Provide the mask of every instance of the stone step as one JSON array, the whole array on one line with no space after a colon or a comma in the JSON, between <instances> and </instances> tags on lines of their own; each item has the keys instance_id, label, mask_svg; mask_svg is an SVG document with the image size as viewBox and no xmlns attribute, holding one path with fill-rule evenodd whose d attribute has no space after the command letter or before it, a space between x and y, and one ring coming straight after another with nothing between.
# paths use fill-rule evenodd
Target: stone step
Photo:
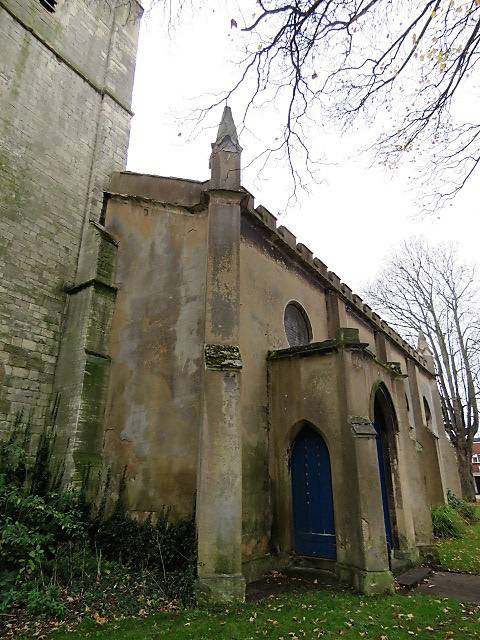
<instances>
[{"instance_id":1,"label":"stone step","mask_svg":"<svg viewBox=\"0 0 480 640\"><path fill-rule=\"evenodd\" d=\"M394 577L401 575L405 573L409 570L413 568L410 560L399 558L393 557L391 564L391 570Z\"/></svg>"},{"instance_id":2,"label":"stone step","mask_svg":"<svg viewBox=\"0 0 480 640\"><path fill-rule=\"evenodd\" d=\"M315 557L305 556L294 556L293 561L293 566L302 567L310 567L314 568L321 569L335 573L335 560Z\"/></svg>"},{"instance_id":3,"label":"stone step","mask_svg":"<svg viewBox=\"0 0 480 640\"><path fill-rule=\"evenodd\" d=\"M327 570L310 566L293 565L286 568L282 572L288 576L299 578L322 586L331 585L338 585L338 578L334 572Z\"/></svg>"},{"instance_id":4,"label":"stone step","mask_svg":"<svg viewBox=\"0 0 480 640\"><path fill-rule=\"evenodd\" d=\"M396 577L397 583L402 587L409 589L411 589L415 587L427 577L431 574L432 570L428 567L417 567L409 570Z\"/></svg>"}]
</instances>

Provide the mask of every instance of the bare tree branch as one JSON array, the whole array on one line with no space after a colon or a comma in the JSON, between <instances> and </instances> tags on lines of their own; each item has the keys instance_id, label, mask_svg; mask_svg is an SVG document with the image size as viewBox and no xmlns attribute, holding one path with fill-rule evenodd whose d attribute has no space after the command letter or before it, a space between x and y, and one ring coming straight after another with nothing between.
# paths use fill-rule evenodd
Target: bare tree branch
<instances>
[{"instance_id":1,"label":"bare tree branch","mask_svg":"<svg viewBox=\"0 0 480 640\"><path fill-rule=\"evenodd\" d=\"M425 334L434 358L446 432L456 449L464 495L472 496L473 484L471 466L472 444L479 427L480 363L479 291L476 282L475 267L468 265L460 264L454 244L443 244L432 246L421 240L410 239L403 244L399 251L392 256L377 279L369 285L364 293L365 299L409 340L414 344L421 329Z\"/></svg>"},{"instance_id":2,"label":"bare tree branch","mask_svg":"<svg viewBox=\"0 0 480 640\"><path fill-rule=\"evenodd\" d=\"M480 50L480 3L476 0L360 0L257 0L258 13L243 25L244 56L238 67L238 76L217 98L194 112L200 124L211 109L246 90L242 121L247 126L251 110L261 108L266 115L274 108L283 114L281 130L275 138L279 141L259 156L285 160L291 172L294 188L305 186L307 178L320 168L312 154L310 129L311 123L336 125L344 131L353 126L360 116L370 122L379 114L391 123L370 148L378 162L394 169L401 160L414 158L420 168L415 173L423 188L425 211L433 212L454 197L476 171L480 162L480 120L469 123L455 119L455 107L465 99L465 92L477 75ZM193 0L152 0L165 6L169 16L179 17L188 5L190 11L203 8Z\"/></svg>"}]
</instances>

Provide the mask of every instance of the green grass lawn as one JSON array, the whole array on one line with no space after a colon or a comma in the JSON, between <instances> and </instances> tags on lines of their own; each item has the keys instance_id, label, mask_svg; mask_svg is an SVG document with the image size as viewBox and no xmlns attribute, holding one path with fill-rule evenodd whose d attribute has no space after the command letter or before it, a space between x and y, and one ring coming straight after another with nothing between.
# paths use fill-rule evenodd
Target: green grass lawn
<instances>
[{"instance_id":1,"label":"green grass lawn","mask_svg":"<svg viewBox=\"0 0 480 640\"><path fill-rule=\"evenodd\" d=\"M347 592L317 591L306 591L302 593L279 595L256 603L214 611L195 610L159 613L102 624L91 619L85 621L73 630L75 638L138 640L168 639L177 640L254 640L262 638L274 640L324 640L337 638L354 639L365 638L373 640L399 640L413 638L456 639L478 638L480 626L480 608L448 600L423 596L409 597L399 595L369 598ZM58 629L51 637L60 640L70 638L72 634Z\"/></svg>"},{"instance_id":2,"label":"green grass lawn","mask_svg":"<svg viewBox=\"0 0 480 640\"><path fill-rule=\"evenodd\" d=\"M460 640L480 637L480 606L463 605L455 601L435 597L398 595L381 597L366 597L347 591L308 591L278 595L253 603L215 610L175 610L136 616L123 619L106 621L103 616L114 616L89 610L83 614L84 618L80 625L60 625L49 637L56 640L70 639L72 634L79 639L159 640L164 638L174 640L255 640L264 638L272 640L328 640L339 639L400 640L415 637L422 639ZM469 525L464 537L437 542L442 565L449 569L480 573L480 519L475 524ZM37 628L37 636L52 627L48 623ZM7 637L22 637L18 632ZM480 517L480 506L476 516Z\"/></svg>"},{"instance_id":3,"label":"green grass lawn","mask_svg":"<svg viewBox=\"0 0 480 640\"><path fill-rule=\"evenodd\" d=\"M465 535L458 539L453 538L440 541L437 544L441 563L445 568L453 570L480 573L480 507L476 506L476 513L478 519L476 523L468 526Z\"/></svg>"}]
</instances>

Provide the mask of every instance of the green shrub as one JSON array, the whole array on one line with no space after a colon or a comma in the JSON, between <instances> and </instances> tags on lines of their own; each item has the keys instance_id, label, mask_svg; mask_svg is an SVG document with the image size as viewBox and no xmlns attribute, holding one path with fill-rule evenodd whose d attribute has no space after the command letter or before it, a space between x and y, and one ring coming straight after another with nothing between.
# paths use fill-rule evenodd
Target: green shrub
<instances>
[{"instance_id":1,"label":"green shrub","mask_svg":"<svg viewBox=\"0 0 480 640\"><path fill-rule=\"evenodd\" d=\"M14 606L17 607L24 607L27 612L36 616L49 616L62 617L66 611L66 605L62 600L59 588L51 585L45 586L34 584L33 586L27 583L18 585L15 587L10 587L8 591L2 593L2 599L3 609L7 610Z\"/></svg>"},{"instance_id":2,"label":"green shrub","mask_svg":"<svg viewBox=\"0 0 480 640\"><path fill-rule=\"evenodd\" d=\"M33 461L28 455L28 432L16 429L7 442L0 443L0 612L18 606L31 614L61 617L67 614L67 593L101 607L108 594L108 607L124 607L122 613L137 613L140 601L153 603L177 600L189 605L193 600L193 587L196 574L196 549L195 528L193 520L170 523L168 510L163 510L154 524L151 519L141 522L131 519L123 507L124 477L120 484L120 497L111 516L105 519L104 506L107 498L103 495L98 516L94 518L80 491L61 489L50 473L52 441L44 435Z\"/></svg>"},{"instance_id":3,"label":"green shrub","mask_svg":"<svg viewBox=\"0 0 480 640\"><path fill-rule=\"evenodd\" d=\"M132 571L147 571L152 573L161 581L163 594L170 599L179 599L185 604L193 603L194 593L193 589L196 572L196 533L193 519L174 522L170 522L168 509L162 509L155 524L148 518L142 522L129 518L122 505L122 490L115 510L111 517L98 523L94 531L94 545L101 550L105 559L128 568Z\"/></svg>"},{"instance_id":4,"label":"green shrub","mask_svg":"<svg viewBox=\"0 0 480 640\"><path fill-rule=\"evenodd\" d=\"M471 523L476 521L476 517L475 510L474 506L462 499L460 499L448 489L447 494L448 504L453 508L467 521Z\"/></svg>"},{"instance_id":5,"label":"green shrub","mask_svg":"<svg viewBox=\"0 0 480 640\"><path fill-rule=\"evenodd\" d=\"M31 613L45 606L49 610L54 610L58 590L52 585L38 589L38 582L44 579L42 571L47 562L60 554L63 547L73 545L84 537L86 529L86 512L80 495L72 491L49 491L43 477L47 472L42 470L42 481L38 482L36 474L31 472L37 467L38 457L30 462L24 447L26 436L19 442L18 432L14 431L8 441L0 444L0 610L6 610L14 603L25 605ZM38 451L43 455L42 445Z\"/></svg>"},{"instance_id":6,"label":"green shrub","mask_svg":"<svg viewBox=\"0 0 480 640\"><path fill-rule=\"evenodd\" d=\"M462 536L465 531L465 522L461 515L452 506L444 504L436 504L438 505L433 505L431 510L432 516L433 532L436 537L452 537L457 538Z\"/></svg>"}]
</instances>

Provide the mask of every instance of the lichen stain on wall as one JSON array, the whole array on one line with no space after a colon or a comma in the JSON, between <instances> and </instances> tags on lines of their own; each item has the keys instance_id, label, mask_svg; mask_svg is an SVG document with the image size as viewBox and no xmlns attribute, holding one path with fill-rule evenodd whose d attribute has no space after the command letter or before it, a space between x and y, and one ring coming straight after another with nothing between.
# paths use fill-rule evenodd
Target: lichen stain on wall
<instances>
[{"instance_id":1,"label":"lichen stain on wall","mask_svg":"<svg viewBox=\"0 0 480 640\"><path fill-rule=\"evenodd\" d=\"M128 501L132 510L156 511L168 505L176 515L185 516L193 509L195 490L203 329L205 249L205 217L187 215L160 207L131 205L117 202L107 216L107 225L119 243L116 278L119 288L111 335L112 370L107 415L107 429L111 432L105 446L112 451L118 447L113 441L113 432L118 441L129 442L129 447L122 447L124 462L129 468L132 459L132 469L127 472Z\"/></svg>"}]
</instances>

